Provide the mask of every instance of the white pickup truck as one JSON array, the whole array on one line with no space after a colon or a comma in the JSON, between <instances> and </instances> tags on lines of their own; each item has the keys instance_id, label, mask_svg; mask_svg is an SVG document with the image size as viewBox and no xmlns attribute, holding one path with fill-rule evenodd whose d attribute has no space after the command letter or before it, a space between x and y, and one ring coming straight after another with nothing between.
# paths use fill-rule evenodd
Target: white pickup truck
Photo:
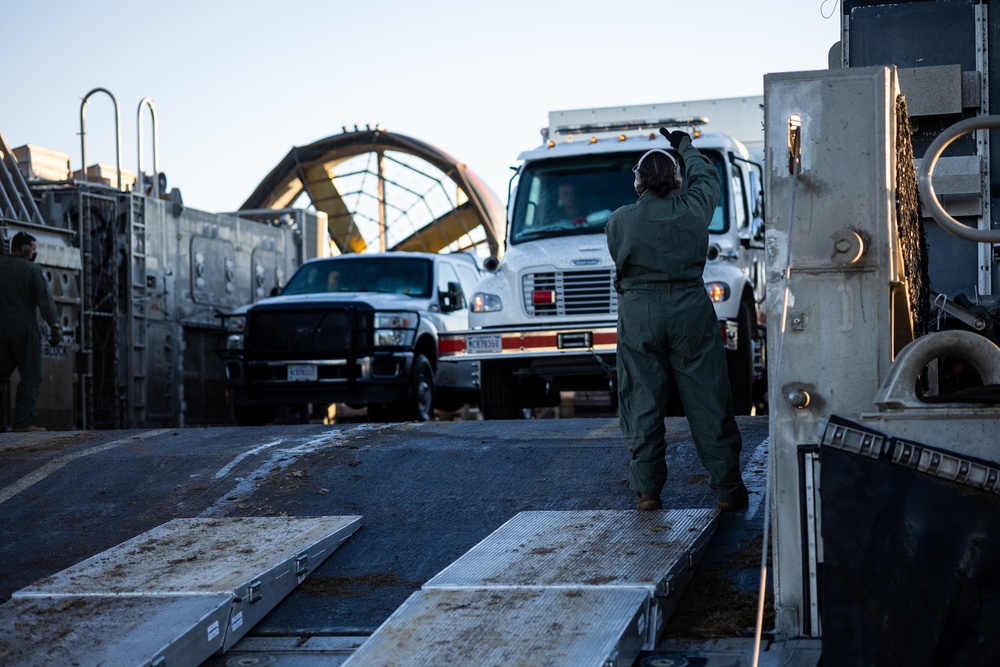
<instances>
[{"instance_id":1,"label":"white pickup truck","mask_svg":"<svg viewBox=\"0 0 1000 667\"><path fill-rule=\"evenodd\" d=\"M706 117L675 118L656 115L671 105L646 105L631 107L550 112L550 126L542 130L544 145L519 155L520 164L509 200L507 236L503 261L491 257L484 263L489 274L480 282L472 298L469 330L439 336L440 362L480 361L481 410L486 419L519 418L527 408L559 405L561 391L611 390L614 401L617 299L614 288L615 268L608 252L604 230L610 214L620 206L635 201L632 168L644 152L670 146L657 130L662 126L690 131L694 145L714 162L721 176L722 194L709 228L710 243L703 280L719 315L720 333L725 339L735 406L740 415L763 411L766 394L765 345L762 168L741 142L726 134L705 131Z\"/></svg>"},{"instance_id":2,"label":"white pickup truck","mask_svg":"<svg viewBox=\"0 0 1000 667\"><path fill-rule=\"evenodd\" d=\"M282 409L299 414L335 403L367 408L371 417L380 419L430 421L435 408L452 410L476 399L475 362L470 360L440 366L437 359L437 337L448 331L468 328L468 296L483 275L473 255L466 253L438 254L411 252L390 252L379 254L351 254L305 261L279 293L223 317L227 335L223 358L234 418L241 425L261 424L283 419Z\"/></svg>"}]
</instances>

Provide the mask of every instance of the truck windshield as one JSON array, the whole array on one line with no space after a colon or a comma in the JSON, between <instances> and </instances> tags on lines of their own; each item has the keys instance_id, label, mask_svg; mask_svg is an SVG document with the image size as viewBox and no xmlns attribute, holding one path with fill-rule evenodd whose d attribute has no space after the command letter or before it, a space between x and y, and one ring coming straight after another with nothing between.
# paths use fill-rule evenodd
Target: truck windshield
<instances>
[{"instance_id":1,"label":"truck windshield","mask_svg":"<svg viewBox=\"0 0 1000 667\"><path fill-rule=\"evenodd\" d=\"M511 242L515 244L545 238L602 232L612 212L620 206L634 202L636 198L632 168L643 153L621 153L548 160L526 164L520 175L511 223ZM709 227L711 233L725 232L727 218L725 211L727 179L722 177L723 163L721 157L711 151L704 151L720 172L723 192Z\"/></svg>"},{"instance_id":2,"label":"truck windshield","mask_svg":"<svg viewBox=\"0 0 1000 667\"><path fill-rule=\"evenodd\" d=\"M329 259L306 263L291 277L282 294L340 293L353 292L368 292L393 293L418 297L429 297L432 292L433 267L429 260L421 258L406 258L382 256Z\"/></svg>"}]
</instances>

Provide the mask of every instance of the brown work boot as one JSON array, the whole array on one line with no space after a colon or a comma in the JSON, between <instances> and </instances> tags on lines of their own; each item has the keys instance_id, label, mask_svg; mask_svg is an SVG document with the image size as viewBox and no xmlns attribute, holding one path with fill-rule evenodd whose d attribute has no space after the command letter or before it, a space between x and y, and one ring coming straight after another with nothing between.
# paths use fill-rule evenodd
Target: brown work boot
<instances>
[{"instance_id":1,"label":"brown work boot","mask_svg":"<svg viewBox=\"0 0 1000 667\"><path fill-rule=\"evenodd\" d=\"M636 504L638 510L647 511L654 510L658 510L662 508L662 504L658 494L638 492Z\"/></svg>"},{"instance_id":2,"label":"brown work boot","mask_svg":"<svg viewBox=\"0 0 1000 667\"><path fill-rule=\"evenodd\" d=\"M740 489L730 500L726 501L719 499L717 505L719 510L725 512L732 512L744 509L748 507L748 492L745 487L741 487Z\"/></svg>"}]
</instances>

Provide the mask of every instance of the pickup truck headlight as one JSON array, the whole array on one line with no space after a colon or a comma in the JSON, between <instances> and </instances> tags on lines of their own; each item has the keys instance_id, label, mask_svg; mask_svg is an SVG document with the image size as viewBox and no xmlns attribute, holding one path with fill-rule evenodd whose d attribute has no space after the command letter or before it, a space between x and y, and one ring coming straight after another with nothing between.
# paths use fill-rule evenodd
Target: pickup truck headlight
<instances>
[{"instance_id":1,"label":"pickup truck headlight","mask_svg":"<svg viewBox=\"0 0 1000 667\"><path fill-rule=\"evenodd\" d=\"M374 317L374 346L379 347L412 347L418 320L418 314L410 312L390 312L375 312Z\"/></svg>"},{"instance_id":2,"label":"pickup truck headlight","mask_svg":"<svg viewBox=\"0 0 1000 667\"><path fill-rule=\"evenodd\" d=\"M227 334L226 343L226 349L231 350L243 350L245 343L246 315L235 315L226 317L225 322L225 330Z\"/></svg>"},{"instance_id":3,"label":"pickup truck headlight","mask_svg":"<svg viewBox=\"0 0 1000 667\"><path fill-rule=\"evenodd\" d=\"M471 311L477 313L502 311L502 303L501 299L498 295L486 293L482 293L476 292L472 298L472 304Z\"/></svg>"},{"instance_id":4,"label":"pickup truck headlight","mask_svg":"<svg viewBox=\"0 0 1000 667\"><path fill-rule=\"evenodd\" d=\"M711 282L706 284L706 289L710 298L713 303L724 302L730 297L730 288L728 284L721 282Z\"/></svg>"}]
</instances>

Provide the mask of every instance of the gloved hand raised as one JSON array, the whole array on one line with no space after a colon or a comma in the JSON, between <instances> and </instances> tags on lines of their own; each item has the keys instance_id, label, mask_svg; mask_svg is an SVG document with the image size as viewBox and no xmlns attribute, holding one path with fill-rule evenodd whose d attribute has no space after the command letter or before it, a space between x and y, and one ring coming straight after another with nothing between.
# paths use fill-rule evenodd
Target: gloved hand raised
<instances>
[{"instance_id":1,"label":"gloved hand raised","mask_svg":"<svg viewBox=\"0 0 1000 667\"><path fill-rule=\"evenodd\" d=\"M684 131L676 130L669 132L662 126L659 131L669 142L673 149L678 150L682 139L686 137L690 140L690 135Z\"/></svg>"},{"instance_id":2,"label":"gloved hand raised","mask_svg":"<svg viewBox=\"0 0 1000 667\"><path fill-rule=\"evenodd\" d=\"M49 338L49 343L50 347L57 347L61 342L63 338L63 335L61 327L59 324L55 324L50 327Z\"/></svg>"}]
</instances>

